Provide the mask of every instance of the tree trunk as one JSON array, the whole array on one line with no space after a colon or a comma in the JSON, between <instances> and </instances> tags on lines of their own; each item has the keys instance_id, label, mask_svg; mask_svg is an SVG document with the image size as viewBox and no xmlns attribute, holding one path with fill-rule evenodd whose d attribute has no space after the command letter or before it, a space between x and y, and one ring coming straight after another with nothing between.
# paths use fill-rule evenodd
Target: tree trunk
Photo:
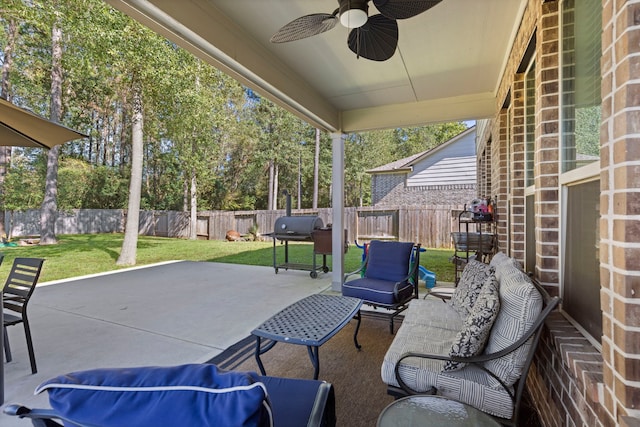
<instances>
[{"instance_id":1,"label":"tree trunk","mask_svg":"<svg viewBox=\"0 0 640 427\"><path fill-rule=\"evenodd\" d=\"M117 261L116 265L135 265L136 261L136 253L139 228L139 221L142 177L143 155L143 120L141 95L138 88L134 93L133 98L132 137L131 173L128 206L125 229L125 233L121 253Z\"/></svg>"},{"instance_id":2,"label":"tree trunk","mask_svg":"<svg viewBox=\"0 0 640 427\"><path fill-rule=\"evenodd\" d=\"M187 212L189 208L189 183L186 178L183 181L183 212Z\"/></svg>"},{"instance_id":3,"label":"tree trunk","mask_svg":"<svg viewBox=\"0 0 640 427\"><path fill-rule=\"evenodd\" d=\"M191 202L190 205L190 240L197 240L197 186L196 173L193 169L191 178L190 197Z\"/></svg>"},{"instance_id":4,"label":"tree trunk","mask_svg":"<svg viewBox=\"0 0 640 427\"><path fill-rule=\"evenodd\" d=\"M57 209L57 188L59 145L49 150L47 157L47 166L44 198L41 207L41 229L40 244L53 244L57 243L55 231L55 224ZM50 117L52 121L59 122L61 116L62 102L62 31L55 22L52 29L52 58L51 81L51 98Z\"/></svg>"},{"instance_id":5,"label":"tree trunk","mask_svg":"<svg viewBox=\"0 0 640 427\"><path fill-rule=\"evenodd\" d=\"M314 167L313 196L312 208L317 210L318 206L319 179L319 170L320 148L320 129L316 128L315 147Z\"/></svg>"}]
</instances>

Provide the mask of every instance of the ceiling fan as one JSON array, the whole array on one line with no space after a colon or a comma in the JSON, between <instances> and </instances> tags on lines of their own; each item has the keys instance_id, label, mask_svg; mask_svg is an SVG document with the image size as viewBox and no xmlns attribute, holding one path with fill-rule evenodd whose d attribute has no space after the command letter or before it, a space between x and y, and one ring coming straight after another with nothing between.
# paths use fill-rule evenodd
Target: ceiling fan
<instances>
[{"instance_id":1,"label":"ceiling fan","mask_svg":"<svg viewBox=\"0 0 640 427\"><path fill-rule=\"evenodd\" d=\"M271 43L283 43L302 39L323 33L335 27L339 21L344 26L351 29L348 38L348 46L357 56L376 61L384 61L392 57L395 52L398 41L398 26L396 20L410 18L428 10L443 0L436 0L338 0L339 6L333 13L316 13L300 17L288 23L275 33L271 39ZM374 4L380 14L368 16L368 5L370 1Z\"/></svg>"}]
</instances>

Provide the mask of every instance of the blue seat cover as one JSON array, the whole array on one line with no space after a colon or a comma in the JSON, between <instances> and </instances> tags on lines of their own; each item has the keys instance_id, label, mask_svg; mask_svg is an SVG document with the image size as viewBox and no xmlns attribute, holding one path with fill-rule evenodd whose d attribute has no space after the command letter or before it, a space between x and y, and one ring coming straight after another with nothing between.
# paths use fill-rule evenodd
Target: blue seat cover
<instances>
[{"instance_id":1,"label":"blue seat cover","mask_svg":"<svg viewBox=\"0 0 640 427\"><path fill-rule=\"evenodd\" d=\"M373 279L386 280L396 282L403 281L409 273L411 256L413 249L413 243L403 242L386 242L374 240L370 242L368 251L368 259L366 268L365 277Z\"/></svg>"},{"instance_id":2,"label":"blue seat cover","mask_svg":"<svg viewBox=\"0 0 640 427\"><path fill-rule=\"evenodd\" d=\"M398 288L398 298L394 293L395 282L366 278L357 279L344 283L342 287L342 292L343 296L348 296L384 305L393 305L411 298L413 294L413 286L408 282L401 283Z\"/></svg>"}]
</instances>

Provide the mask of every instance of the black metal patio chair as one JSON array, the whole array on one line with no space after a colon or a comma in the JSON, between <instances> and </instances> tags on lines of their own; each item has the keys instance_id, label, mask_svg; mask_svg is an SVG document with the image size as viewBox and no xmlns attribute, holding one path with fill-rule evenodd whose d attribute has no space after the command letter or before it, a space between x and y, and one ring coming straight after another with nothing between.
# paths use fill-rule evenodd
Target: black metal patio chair
<instances>
[{"instance_id":1,"label":"black metal patio chair","mask_svg":"<svg viewBox=\"0 0 640 427\"><path fill-rule=\"evenodd\" d=\"M7 327L21 323L23 324L27 345L31 368L33 374L37 373L36 363L31 334L27 313L27 305L35 288L43 265L44 259L36 258L16 258L13 263L12 267L3 289L4 320L3 324L4 330L4 346L6 361L10 362L12 357L7 332Z\"/></svg>"}]
</instances>

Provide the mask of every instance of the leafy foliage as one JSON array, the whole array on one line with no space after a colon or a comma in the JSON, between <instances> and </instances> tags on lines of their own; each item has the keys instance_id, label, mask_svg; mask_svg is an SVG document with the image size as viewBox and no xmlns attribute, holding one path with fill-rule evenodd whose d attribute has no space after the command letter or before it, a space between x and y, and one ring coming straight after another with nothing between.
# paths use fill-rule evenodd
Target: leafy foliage
<instances>
[{"instance_id":1,"label":"leafy foliage","mask_svg":"<svg viewBox=\"0 0 640 427\"><path fill-rule=\"evenodd\" d=\"M231 78L99 0L10 0L0 5L0 47L6 47L9 22L14 19L19 29L13 53L14 65L9 71L9 95L13 102L44 116L49 116L51 76L51 27L55 17L63 35L63 101L61 119L62 123L91 136L62 145L59 153L58 208L124 208L127 204L132 148L131 122L133 113L133 90L138 87L143 98L144 130L144 157L142 181L141 207L149 209L188 209L189 189L194 186L199 210L235 210L285 207L282 192L285 188L304 209L312 206L314 174L315 129L295 116L242 86ZM345 200L347 205L367 205L371 200L370 176L366 170L433 148L466 128L462 122L403 129L396 129L348 135L345 147ZM44 187L44 165L42 152L16 149L3 188L2 204L5 209L37 208L42 203ZM322 132L320 144L318 207L329 206L331 199L331 136Z\"/></svg>"}]
</instances>

